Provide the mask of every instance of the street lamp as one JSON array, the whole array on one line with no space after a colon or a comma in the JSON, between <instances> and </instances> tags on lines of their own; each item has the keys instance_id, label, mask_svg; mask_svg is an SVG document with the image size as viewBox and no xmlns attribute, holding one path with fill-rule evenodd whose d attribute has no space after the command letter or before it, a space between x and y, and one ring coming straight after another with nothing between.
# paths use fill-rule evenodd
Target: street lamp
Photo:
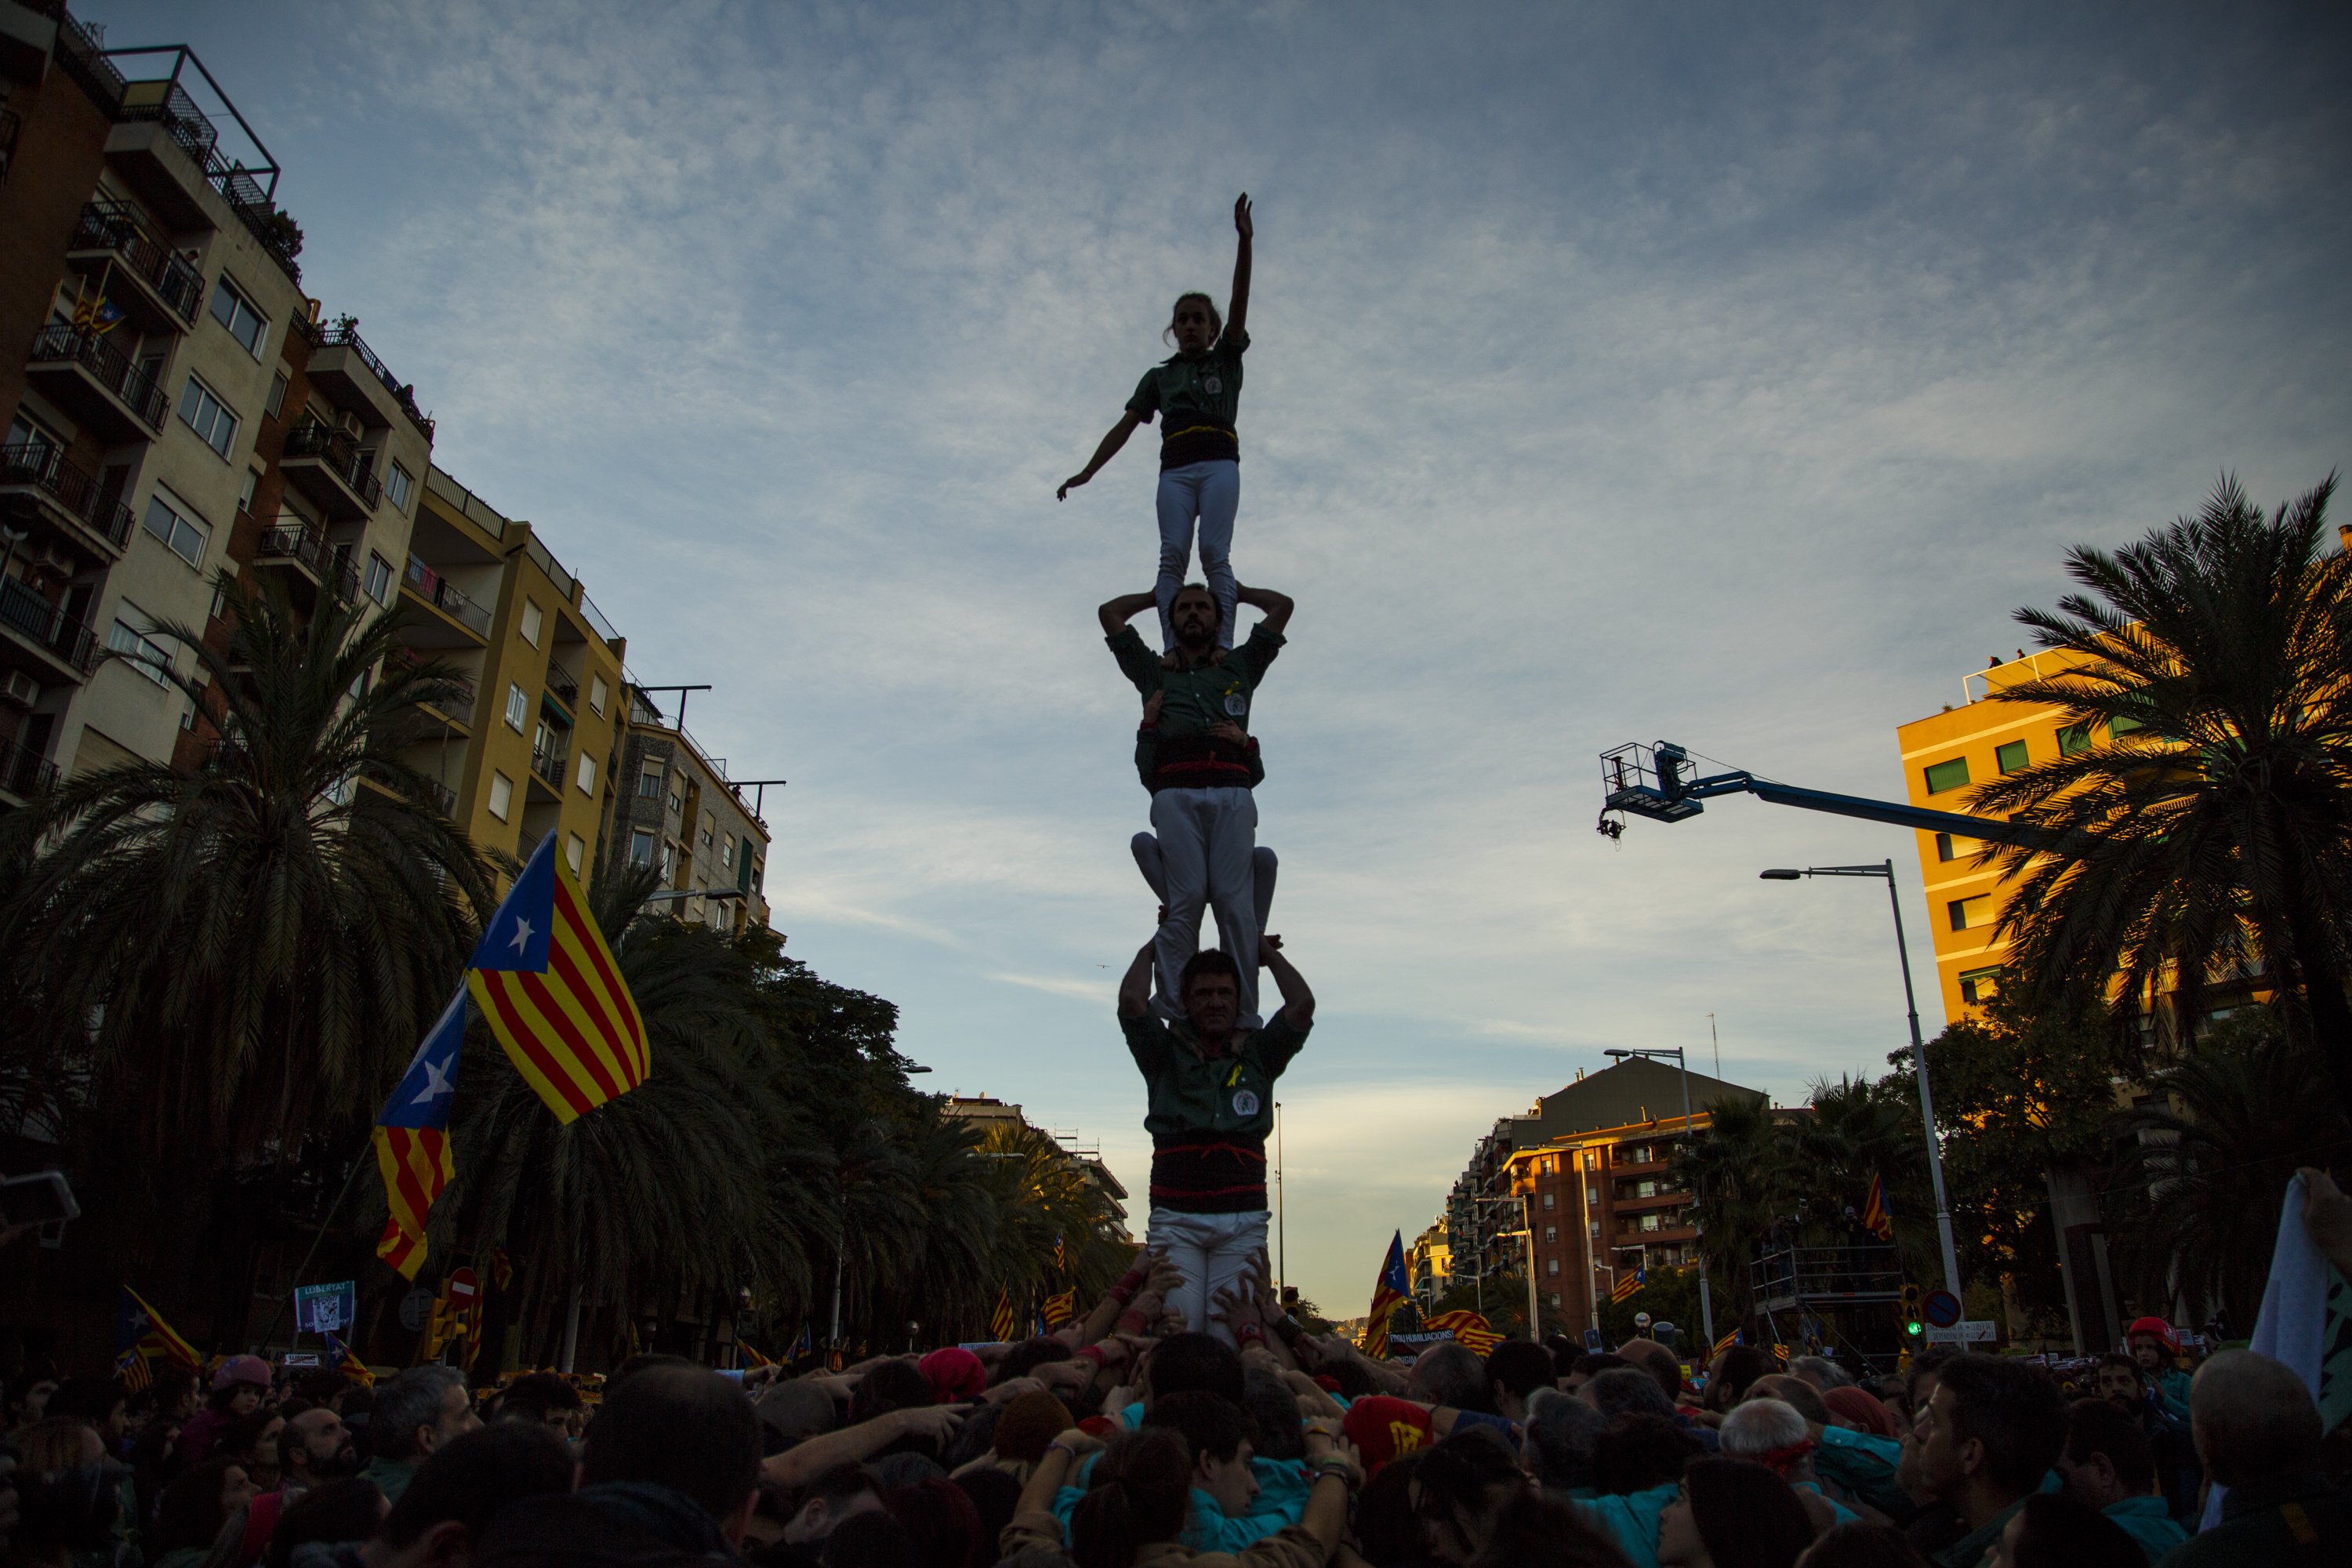
<instances>
[{"instance_id":1,"label":"street lamp","mask_svg":"<svg viewBox=\"0 0 2352 1568\"><path fill-rule=\"evenodd\" d=\"M1946 1289L1958 1299L1961 1290L1953 1231L1948 1206L1927 1066L1921 1035L1895 875L1890 858L1879 865L1797 868L1769 868L1759 873L1760 879L1793 881L1811 877L1882 877L1887 883L1905 988L1916 1080L1922 1111Z\"/></svg>"},{"instance_id":2,"label":"street lamp","mask_svg":"<svg viewBox=\"0 0 2352 1568\"><path fill-rule=\"evenodd\" d=\"M1531 1195L1476 1200L1481 1207L1496 1207L1514 1205L1520 1206L1523 1228L1517 1231L1496 1232L1497 1237L1524 1238L1526 1242L1528 1324L1530 1342L1541 1343L1541 1337L1538 1310L1537 1276ZM1483 1317L1483 1268L1478 1290L1478 1310Z\"/></svg>"},{"instance_id":3,"label":"street lamp","mask_svg":"<svg viewBox=\"0 0 2352 1568\"><path fill-rule=\"evenodd\" d=\"M1645 1048L1610 1048L1603 1053L1610 1058L1622 1059L1631 1058L1672 1058L1680 1070L1685 1139L1696 1138L1687 1084L1687 1064L1681 1047L1650 1047ZM1715 1342L1707 1268L1703 1243L1699 1247L1698 1265L1702 1329L1706 1344L1711 1349ZM1704 1238L1703 1215L1696 1205L1698 1194L1694 1190L1694 1226L1696 1237Z\"/></svg>"}]
</instances>

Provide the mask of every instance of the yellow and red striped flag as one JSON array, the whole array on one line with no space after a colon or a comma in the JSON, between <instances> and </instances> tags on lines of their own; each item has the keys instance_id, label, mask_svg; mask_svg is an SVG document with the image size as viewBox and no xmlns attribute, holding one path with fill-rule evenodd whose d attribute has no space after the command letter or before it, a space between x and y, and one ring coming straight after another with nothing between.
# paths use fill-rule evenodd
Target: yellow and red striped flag
<instances>
[{"instance_id":1,"label":"yellow and red striped flag","mask_svg":"<svg viewBox=\"0 0 2352 1568\"><path fill-rule=\"evenodd\" d=\"M1041 1308L1041 1315L1047 1330L1056 1329L1067 1322L1076 1315L1076 1288L1073 1287L1064 1292L1046 1298Z\"/></svg>"},{"instance_id":2,"label":"yellow and red striped flag","mask_svg":"<svg viewBox=\"0 0 2352 1568\"><path fill-rule=\"evenodd\" d=\"M1639 1291L1646 1283L1646 1268L1638 1268L1631 1274L1618 1279L1612 1292L1612 1300L1615 1303L1622 1303Z\"/></svg>"},{"instance_id":3,"label":"yellow and red striped flag","mask_svg":"<svg viewBox=\"0 0 2352 1568\"><path fill-rule=\"evenodd\" d=\"M1493 1331L1488 1321L1479 1312L1465 1309L1440 1314L1424 1320L1423 1328L1451 1333L1455 1340L1483 1357L1506 1337Z\"/></svg>"},{"instance_id":4,"label":"yellow and red striped flag","mask_svg":"<svg viewBox=\"0 0 2352 1568\"><path fill-rule=\"evenodd\" d=\"M992 1312L991 1333L997 1342L1011 1342L1018 1331L1018 1319L1011 1304L1008 1287L1001 1288L999 1300Z\"/></svg>"},{"instance_id":5,"label":"yellow and red striped flag","mask_svg":"<svg viewBox=\"0 0 2352 1568\"><path fill-rule=\"evenodd\" d=\"M1891 1242L1895 1237L1890 1209L1881 1176L1874 1172L1864 1207L1861 1217L1864 1226L1878 1236L1883 1242Z\"/></svg>"},{"instance_id":6,"label":"yellow and red striped flag","mask_svg":"<svg viewBox=\"0 0 2352 1568\"><path fill-rule=\"evenodd\" d=\"M567 1123L643 1082L649 1070L649 1048L642 1017L581 891L555 854L556 834L546 835L488 926L469 963L468 989L511 1061L560 1121Z\"/></svg>"},{"instance_id":7,"label":"yellow and red striped flag","mask_svg":"<svg viewBox=\"0 0 2352 1568\"><path fill-rule=\"evenodd\" d=\"M135 1291L125 1285L119 1315L118 1345L124 1350L134 1350L151 1364L158 1356L188 1370L202 1370L205 1360Z\"/></svg>"},{"instance_id":8,"label":"yellow and red striped flag","mask_svg":"<svg viewBox=\"0 0 2352 1568\"><path fill-rule=\"evenodd\" d=\"M739 1337L736 1342L750 1367L756 1368L776 1365L772 1360L756 1350L750 1342Z\"/></svg>"},{"instance_id":9,"label":"yellow and red striped flag","mask_svg":"<svg viewBox=\"0 0 2352 1568\"><path fill-rule=\"evenodd\" d=\"M425 1228L430 1209L453 1173L446 1130L466 1019L466 992L459 990L423 1041L381 1112L373 1136L390 1211L376 1253L405 1278L414 1280L426 1255Z\"/></svg>"},{"instance_id":10,"label":"yellow and red striped flag","mask_svg":"<svg viewBox=\"0 0 2352 1568\"><path fill-rule=\"evenodd\" d=\"M1405 1268L1400 1232L1395 1232L1376 1279L1375 1288L1369 1310L1361 1349L1373 1360L1386 1359L1390 1347L1390 1326L1396 1309L1411 1299L1411 1288Z\"/></svg>"}]
</instances>

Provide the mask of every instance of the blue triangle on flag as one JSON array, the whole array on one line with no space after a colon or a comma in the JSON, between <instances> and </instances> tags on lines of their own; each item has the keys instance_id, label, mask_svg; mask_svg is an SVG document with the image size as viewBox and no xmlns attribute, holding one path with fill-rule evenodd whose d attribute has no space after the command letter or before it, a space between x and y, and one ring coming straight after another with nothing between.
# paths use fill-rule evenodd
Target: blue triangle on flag
<instances>
[{"instance_id":1,"label":"blue triangle on flag","mask_svg":"<svg viewBox=\"0 0 2352 1568\"><path fill-rule=\"evenodd\" d=\"M549 966L555 886L554 855L558 835L551 830L542 839L485 930L468 963L469 969L545 973Z\"/></svg>"}]
</instances>

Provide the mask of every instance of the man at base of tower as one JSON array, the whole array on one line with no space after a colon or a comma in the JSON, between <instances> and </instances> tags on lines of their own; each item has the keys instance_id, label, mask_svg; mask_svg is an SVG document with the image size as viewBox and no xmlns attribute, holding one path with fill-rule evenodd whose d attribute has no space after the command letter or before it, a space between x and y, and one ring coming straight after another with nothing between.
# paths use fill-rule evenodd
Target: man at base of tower
<instances>
[{"instance_id":1,"label":"man at base of tower","mask_svg":"<svg viewBox=\"0 0 2352 1568\"><path fill-rule=\"evenodd\" d=\"M1121 981L1118 1005L1123 1034L1149 1089L1146 1128L1154 1142L1147 1247L1161 1252L1182 1272L1184 1283L1167 1300L1191 1329L1231 1339L1226 1327L1208 1315L1220 1289L1246 1290L1253 1256L1265 1247L1268 1224L1265 1143L1273 1125L1275 1083L1306 1042L1316 1002L1306 982L1283 953L1279 936L1266 935L1258 942L1257 954L1279 990L1284 1005L1262 1028L1241 1029L1237 965L1222 949L1202 950L1185 964L1179 982L1186 1018L1171 1025L1150 1005L1156 942L1145 943Z\"/></svg>"}]
</instances>

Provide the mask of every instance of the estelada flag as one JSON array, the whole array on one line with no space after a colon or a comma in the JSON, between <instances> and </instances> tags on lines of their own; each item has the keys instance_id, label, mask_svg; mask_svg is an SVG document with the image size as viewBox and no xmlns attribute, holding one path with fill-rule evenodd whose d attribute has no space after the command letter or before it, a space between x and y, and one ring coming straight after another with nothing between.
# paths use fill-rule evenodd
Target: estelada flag
<instances>
[{"instance_id":1,"label":"estelada flag","mask_svg":"<svg viewBox=\"0 0 2352 1568\"><path fill-rule=\"evenodd\" d=\"M205 1359L127 1284L123 1289L118 1321L118 1350L135 1351L150 1363L159 1357L188 1370L201 1370Z\"/></svg>"},{"instance_id":2,"label":"estelada flag","mask_svg":"<svg viewBox=\"0 0 2352 1568\"><path fill-rule=\"evenodd\" d=\"M381 1111L373 1136L390 1211L376 1253L405 1278L414 1280L425 1259L426 1222L431 1207L453 1175L446 1127L466 1023L467 994L460 988L420 1045Z\"/></svg>"},{"instance_id":3,"label":"estelada flag","mask_svg":"<svg viewBox=\"0 0 2352 1568\"><path fill-rule=\"evenodd\" d=\"M1493 1331L1488 1321L1479 1312L1465 1309L1437 1315L1424 1320L1423 1328L1451 1333L1456 1341L1483 1357L1506 1337Z\"/></svg>"},{"instance_id":4,"label":"estelada flag","mask_svg":"<svg viewBox=\"0 0 2352 1568\"><path fill-rule=\"evenodd\" d=\"M1714 1345L1711 1353L1717 1354L1742 1342L1742 1331L1737 1328L1721 1337Z\"/></svg>"},{"instance_id":5,"label":"estelada flag","mask_svg":"<svg viewBox=\"0 0 2352 1568\"><path fill-rule=\"evenodd\" d=\"M1041 1309L1041 1314L1047 1330L1057 1329L1076 1315L1076 1290L1075 1287L1067 1290L1046 1298Z\"/></svg>"},{"instance_id":6,"label":"estelada flag","mask_svg":"<svg viewBox=\"0 0 2352 1568\"><path fill-rule=\"evenodd\" d=\"M643 1083L649 1070L649 1050L642 1017L577 884L556 857L556 834L549 833L541 843L489 923L470 959L467 986L510 1060L560 1121L565 1123Z\"/></svg>"},{"instance_id":7,"label":"estelada flag","mask_svg":"<svg viewBox=\"0 0 2352 1568\"><path fill-rule=\"evenodd\" d=\"M760 1352L749 1342L739 1338L737 1342L738 1347L743 1353L749 1366L754 1369L776 1364L772 1359Z\"/></svg>"},{"instance_id":8,"label":"estelada flag","mask_svg":"<svg viewBox=\"0 0 2352 1568\"><path fill-rule=\"evenodd\" d=\"M1891 1242L1893 1238L1893 1225L1882 1179L1877 1173L1874 1173L1862 1217L1862 1224L1884 1241Z\"/></svg>"},{"instance_id":9,"label":"estelada flag","mask_svg":"<svg viewBox=\"0 0 2352 1568\"><path fill-rule=\"evenodd\" d=\"M1410 1292L1400 1232L1394 1233L1376 1282L1368 1315L1363 1345L1364 1354L1375 1360L1384 1359L1389 1352L1390 1324L1396 1309L1407 1300Z\"/></svg>"},{"instance_id":10,"label":"estelada flag","mask_svg":"<svg viewBox=\"0 0 2352 1568\"><path fill-rule=\"evenodd\" d=\"M328 1352L331 1359L331 1365L351 1382L362 1387L373 1387L376 1381L375 1375L334 1332L329 1331L324 1336Z\"/></svg>"},{"instance_id":11,"label":"estelada flag","mask_svg":"<svg viewBox=\"0 0 2352 1568\"><path fill-rule=\"evenodd\" d=\"M1009 1287L1002 1287L1000 1296L992 1314L991 1330L993 1339L999 1342L1010 1342L1018 1331L1019 1321L1010 1301Z\"/></svg>"},{"instance_id":12,"label":"estelada flag","mask_svg":"<svg viewBox=\"0 0 2352 1568\"><path fill-rule=\"evenodd\" d=\"M1612 1293L1612 1302L1621 1303L1628 1300L1646 1284L1646 1268L1638 1268L1633 1273L1617 1280Z\"/></svg>"}]
</instances>

